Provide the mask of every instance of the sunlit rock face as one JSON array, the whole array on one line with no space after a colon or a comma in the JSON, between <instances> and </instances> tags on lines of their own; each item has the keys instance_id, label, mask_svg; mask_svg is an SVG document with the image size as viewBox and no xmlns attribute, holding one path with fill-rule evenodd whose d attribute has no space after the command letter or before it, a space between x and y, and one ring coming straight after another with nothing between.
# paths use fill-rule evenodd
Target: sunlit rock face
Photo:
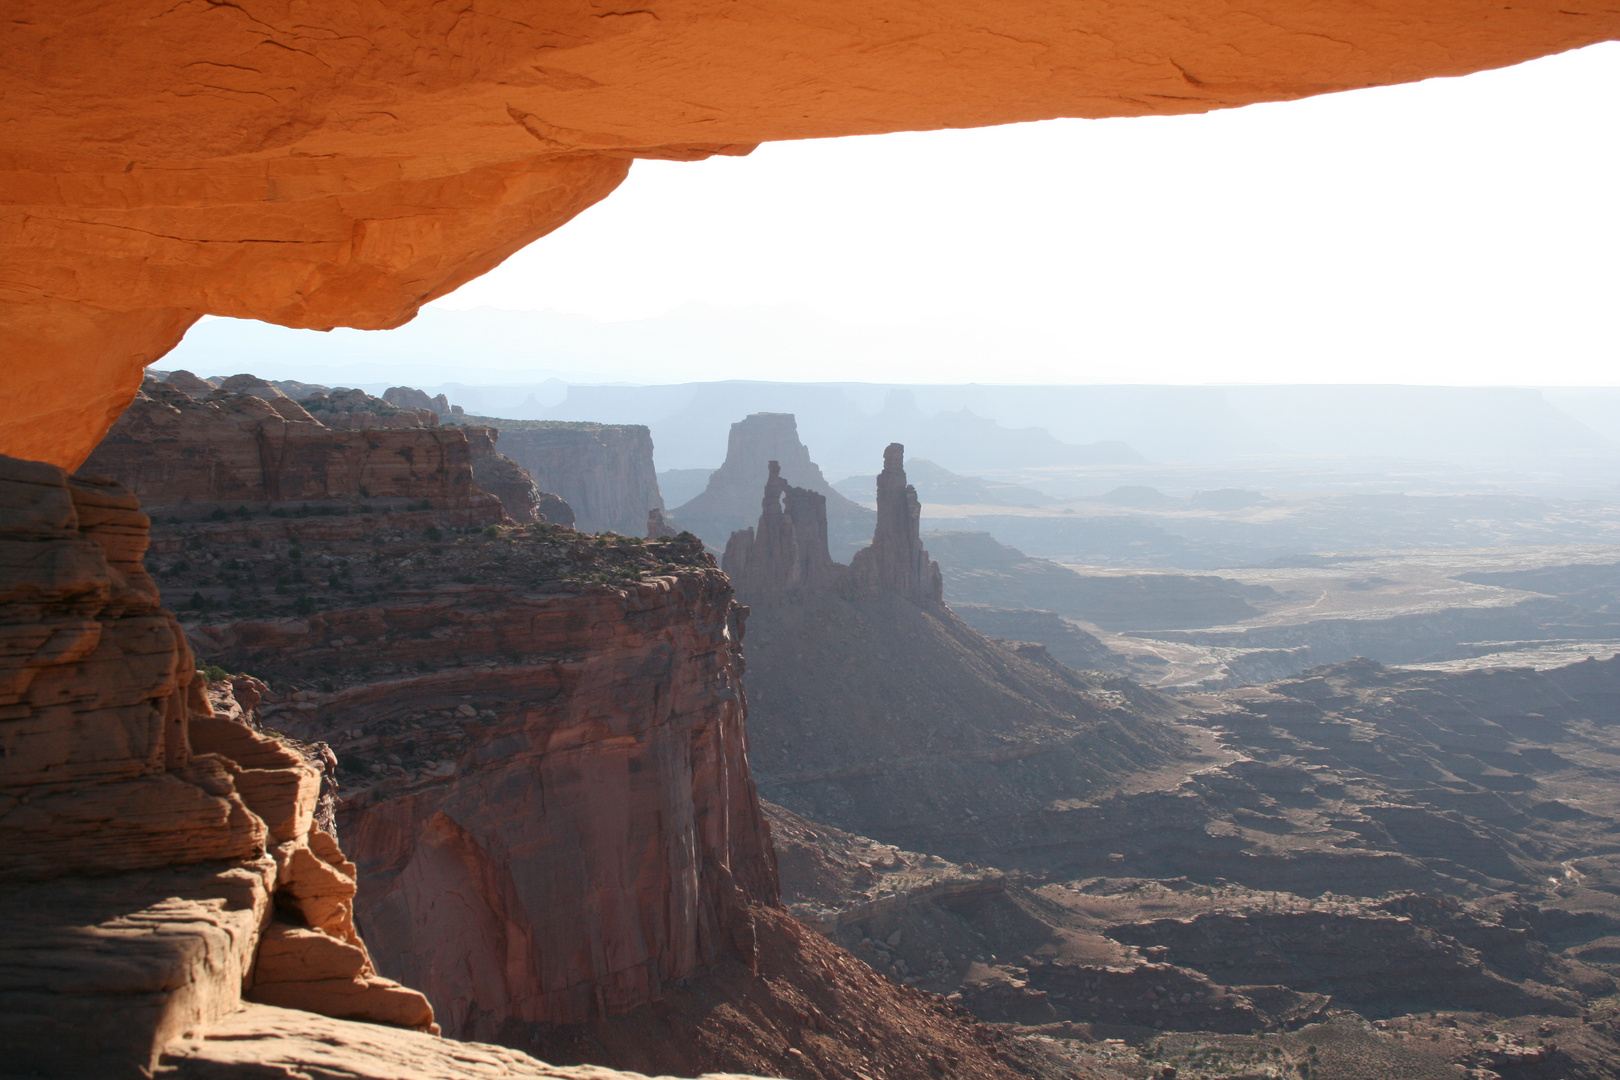
<instances>
[{"instance_id":1,"label":"sunlit rock face","mask_svg":"<svg viewBox=\"0 0 1620 1080\"><path fill-rule=\"evenodd\" d=\"M320 773L303 747L254 730L234 711L215 710L181 632L143 566L149 523L129 492L108 481L68 476L54 466L0 457L0 706L0 972L0 1037L7 1075L145 1077L170 1043L239 1009L244 999L336 1017L437 1031L425 996L379 976L354 926L355 868L319 821Z\"/></svg>"},{"instance_id":2,"label":"sunlit rock face","mask_svg":"<svg viewBox=\"0 0 1620 1080\"><path fill-rule=\"evenodd\" d=\"M184 4L147 0L76 4L15 0L0 31L4 209L0 211L0 289L5 355L0 451L75 467L138 387L140 368L172 347L200 313L260 318L290 326L385 328L407 322L420 304L484 272L612 191L636 157L689 159L745 151L757 142L1043 119L1191 112L1501 66L1620 34L1620 9L1590 0L1532 0L1511 6L1468 0L1379 5L1136 0L1095 7L981 0L919 5L890 0L734 5L707 0L653 0L624 8L522 3Z\"/></svg>"}]
</instances>

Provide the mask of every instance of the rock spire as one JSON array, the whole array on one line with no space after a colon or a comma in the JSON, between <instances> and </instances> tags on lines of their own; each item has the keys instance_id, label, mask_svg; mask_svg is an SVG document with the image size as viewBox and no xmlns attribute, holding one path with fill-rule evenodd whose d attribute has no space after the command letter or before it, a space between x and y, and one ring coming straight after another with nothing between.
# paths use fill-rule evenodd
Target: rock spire
<instances>
[{"instance_id":1,"label":"rock spire","mask_svg":"<svg viewBox=\"0 0 1620 1080\"><path fill-rule=\"evenodd\" d=\"M757 526L732 533L722 563L741 596L759 599L775 597L809 588L826 588L843 568L829 557L825 496L813 490L792 486L782 475L780 463L771 459Z\"/></svg>"},{"instance_id":2,"label":"rock spire","mask_svg":"<svg viewBox=\"0 0 1620 1080\"><path fill-rule=\"evenodd\" d=\"M904 467L904 446L892 442L884 451L884 467L876 483L878 518L871 546L856 553L850 567L853 586L861 591L871 593L900 593L917 602L942 603L942 579L938 564L932 560L920 540L920 503L914 487L908 483Z\"/></svg>"},{"instance_id":3,"label":"rock spire","mask_svg":"<svg viewBox=\"0 0 1620 1080\"><path fill-rule=\"evenodd\" d=\"M710 477L705 490L672 512L681 525L718 548L736 531L747 529L758 513L760 474L774 461L786 482L807 491L818 493L822 498L828 548L847 558L870 536L874 520L872 512L840 494L829 484L800 437L793 414L758 412L731 425L725 462Z\"/></svg>"},{"instance_id":4,"label":"rock spire","mask_svg":"<svg viewBox=\"0 0 1620 1080\"><path fill-rule=\"evenodd\" d=\"M828 553L827 498L818 492L788 484L777 460L770 461L758 525L732 533L722 563L742 600L749 603L803 592L825 592L840 588L866 594L899 594L917 603L942 604L942 578L937 566L920 542L920 505L914 488L905 481L902 444L894 443L885 450L885 467L877 482L878 518L871 545L857 552L850 567L834 562Z\"/></svg>"}]
</instances>

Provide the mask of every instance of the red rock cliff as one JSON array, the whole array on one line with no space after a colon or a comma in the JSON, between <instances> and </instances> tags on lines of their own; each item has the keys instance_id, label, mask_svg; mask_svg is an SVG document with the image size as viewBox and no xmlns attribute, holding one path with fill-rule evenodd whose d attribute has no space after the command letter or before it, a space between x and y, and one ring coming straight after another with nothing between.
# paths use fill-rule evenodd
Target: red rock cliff
<instances>
[{"instance_id":1,"label":"red rock cliff","mask_svg":"<svg viewBox=\"0 0 1620 1080\"><path fill-rule=\"evenodd\" d=\"M332 838L314 824L320 776L298 749L213 713L178 626L143 568L148 522L128 493L108 483L67 477L55 467L0 456L0 742L0 1027L9 1070L48 1076L145 1076L176 1037L218 1021L248 997L290 1007L417 1028L431 1027L433 1013L421 995L378 977L352 922L354 871Z\"/></svg>"},{"instance_id":2,"label":"red rock cliff","mask_svg":"<svg viewBox=\"0 0 1620 1080\"><path fill-rule=\"evenodd\" d=\"M459 597L458 619L478 611L489 617L455 635L456 647L479 655L533 655L537 663L448 671L339 692L297 725L300 732L334 735L357 722L369 729L413 715L422 723L456 714L466 695L504 705L479 722L477 743L438 747L454 766L417 782L374 784L346 798L339 822L366 885L357 916L392 975L425 988L448 1030L464 1038L498 1038L507 1024L558 1024L620 1013L650 1001L726 954L752 959L751 905L776 900L774 860L747 768L739 658L728 583L713 569L645 581L627 589L596 589L511 600L475 590ZM371 636L367 622L328 616L326 632ZM395 608L388 621L396 634L410 622L410 612ZM417 614L423 625L434 625L440 612L425 604ZM256 649L283 647L267 638Z\"/></svg>"},{"instance_id":3,"label":"red rock cliff","mask_svg":"<svg viewBox=\"0 0 1620 1080\"><path fill-rule=\"evenodd\" d=\"M526 470L540 489L560 496L573 509L573 525L585 532L611 531L628 536L642 536L649 511L664 506L657 482L650 432L646 426L542 421L521 421L478 418L500 431L500 451Z\"/></svg>"}]
</instances>

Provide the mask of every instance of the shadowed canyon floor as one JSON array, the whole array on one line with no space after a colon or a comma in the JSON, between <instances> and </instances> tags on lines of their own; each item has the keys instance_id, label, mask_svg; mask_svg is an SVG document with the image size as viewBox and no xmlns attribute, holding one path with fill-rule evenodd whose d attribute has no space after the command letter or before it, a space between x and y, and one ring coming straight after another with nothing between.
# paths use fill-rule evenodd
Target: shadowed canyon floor
<instances>
[{"instance_id":1,"label":"shadowed canyon floor","mask_svg":"<svg viewBox=\"0 0 1620 1080\"><path fill-rule=\"evenodd\" d=\"M1620 876L1614 857L1620 742L1613 730L1620 661L1586 662L1556 670L1398 671L1360 660L1267 686L1182 698L1183 720L1208 730L1234 758L1177 786L1049 807L1053 844L981 858L1002 868L990 871L853 835L769 805L785 894L795 912L894 978L953 996L982 1018L1043 1041L1106 1075L1149 1076L1173 1066L1182 1077L1616 1076L1616 974L1620 974Z\"/></svg>"},{"instance_id":2,"label":"shadowed canyon floor","mask_svg":"<svg viewBox=\"0 0 1620 1080\"><path fill-rule=\"evenodd\" d=\"M1620 649L1616 564L1620 548L1580 545L1413 551L1328 552L1274 560L1272 564L1196 575L1065 564L1029 556L982 533L924 533L924 538L940 556L947 598L970 624L992 636L1040 642L1073 667L1120 671L1162 691L1257 684L1363 655L1384 663L1447 670L1519 665L1553 668L1589 657L1607 658Z\"/></svg>"}]
</instances>

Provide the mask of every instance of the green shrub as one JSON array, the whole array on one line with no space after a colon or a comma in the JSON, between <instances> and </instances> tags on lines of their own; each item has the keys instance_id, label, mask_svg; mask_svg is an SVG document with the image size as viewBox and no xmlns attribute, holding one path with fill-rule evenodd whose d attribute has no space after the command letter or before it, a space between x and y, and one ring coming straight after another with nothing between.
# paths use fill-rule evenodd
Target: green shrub
<instances>
[{"instance_id":1,"label":"green shrub","mask_svg":"<svg viewBox=\"0 0 1620 1080\"><path fill-rule=\"evenodd\" d=\"M205 663L197 669L207 682L212 683L224 680L229 677L229 673L223 668L211 663Z\"/></svg>"}]
</instances>

